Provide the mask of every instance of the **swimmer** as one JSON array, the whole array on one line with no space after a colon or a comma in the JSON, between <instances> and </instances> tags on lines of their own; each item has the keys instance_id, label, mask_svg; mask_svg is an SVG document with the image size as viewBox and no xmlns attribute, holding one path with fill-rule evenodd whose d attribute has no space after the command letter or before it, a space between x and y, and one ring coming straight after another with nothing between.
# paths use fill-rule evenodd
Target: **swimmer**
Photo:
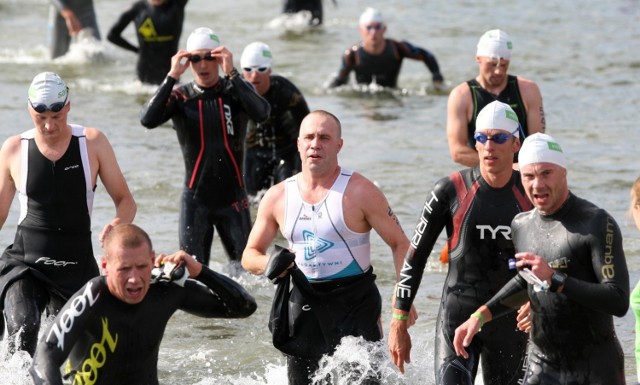
<instances>
[{"instance_id":1,"label":"swimmer","mask_svg":"<svg viewBox=\"0 0 640 385\"><path fill-rule=\"evenodd\" d=\"M527 385L596 384L625 385L624 356L614 328L613 316L623 317L629 308L629 277L620 229L612 216L592 203L577 196L569 190L567 180L567 161L561 145L550 135L537 133L525 138L519 157L522 184L535 209L518 215L513 220L511 227L518 269L527 267L538 279L548 284L548 290L529 283L520 275L514 277L496 295L481 306L456 330L453 342L457 356L466 359L470 357L477 333L509 314L513 314L512 307L530 300L532 322L525 374L522 383Z\"/></svg>"},{"instance_id":2,"label":"swimmer","mask_svg":"<svg viewBox=\"0 0 640 385\"><path fill-rule=\"evenodd\" d=\"M522 140L531 134L545 131L545 118L541 94L538 85L533 81L519 76L509 75L508 71L511 60L512 42L508 34L501 30L490 30L483 34L477 45L476 60L479 67L479 73L475 78L460 84L453 89L449 95L447 111L447 123L446 127L450 154L453 161L469 167L473 167L478 164L474 135L478 113L488 104L496 100L508 104L516 113L522 129L521 136ZM517 162L517 154L513 160Z\"/></svg>"},{"instance_id":3,"label":"swimmer","mask_svg":"<svg viewBox=\"0 0 640 385\"><path fill-rule=\"evenodd\" d=\"M196 316L210 318L244 318L252 315L258 306L252 296L233 280L208 268L183 251L168 255L160 254L156 257L149 237L145 231L133 224L115 226L105 239L101 265L105 276L94 278L71 297L39 341L30 371L35 384L62 385L61 366L65 377L70 377L73 384L83 384L90 378L93 385L120 384L158 384L157 369L158 356L167 322L178 309ZM190 278L180 283L174 282L169 278L152 282L152 267L170 263L184 266Z\"/></svg>"}]
</instances>

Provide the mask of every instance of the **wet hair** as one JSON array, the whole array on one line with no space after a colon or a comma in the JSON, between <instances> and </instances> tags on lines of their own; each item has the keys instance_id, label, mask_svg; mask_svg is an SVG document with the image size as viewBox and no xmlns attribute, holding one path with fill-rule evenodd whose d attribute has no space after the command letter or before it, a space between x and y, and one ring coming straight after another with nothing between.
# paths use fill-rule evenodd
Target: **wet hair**
<instances>
[{"instance_id":1,"label":"wet hair","mask_svg":"<svg viewBox=\"0 0 640 385\"><path fill-rule=\"evenodd\" d=\"M333 114L325 110L314 110L309 113L309 115L315 114L316 115L320 115L326 117L328 117L335 121L337 126L338 132L338 137L341 138L342 129L340 120Z\"/></svg>"},{"instance_id":2,"label":"wet hair","mask_svg":"<svg viewBox=\"0 0 640 385\"><path fill-rule=\"evenodd\" d=\"M104 249L106 257L108 258L108 252L112 243L120 245L125 248L136 248L146 243L149 247L150 250L153 250L152 242L148 234L138 226L133 224L119 224L112 228L110 232L107 235L104 241Z\"/></svg>"}]
</instances>

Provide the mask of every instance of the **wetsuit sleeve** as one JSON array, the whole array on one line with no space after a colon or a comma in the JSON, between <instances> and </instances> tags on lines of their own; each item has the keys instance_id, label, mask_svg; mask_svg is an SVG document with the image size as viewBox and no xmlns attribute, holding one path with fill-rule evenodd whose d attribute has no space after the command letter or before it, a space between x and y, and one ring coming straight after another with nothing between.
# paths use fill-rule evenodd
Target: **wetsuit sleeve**
<instances>
[{"instance_id":1,"label":"wetsuit sleeve","mask_svg":"<svg viewBox=\"0 0 640 385\"><path fill-rule=\"evenodd\" d=\"M74 346L85 330L85 326L92 317L91 307L99 306L98 302L106 289L106 285L101 278L95 278L88 283L71 297L60 311L53 322L46 331L40 340L35 351L30 373L35 385L62 385L61 367L70 354Z\"/></svg>"},{"instance_id":2,"label":"wetsuit sleeve","mask_svg":"<svg viewBox=\"0 0 640 385\"><path fill-rule=\"evenodd\" d=\"M143 107L140 114L140 120L142 125L147 128L153 128L157 127L171 118L176 107L176 97L172 92L177 80L169 76L167 76L163 82L158 88L155 93Z\"/></svg>"},{"instance_id":3,"label":"wetsuit sleeve","mask_svg":"<svg viewBox=\"0 0 640 385\"><path fill-rule=\"evenodd\" d=\"M562 290L563 295L585 307L592 310L621 317L626 314L629 304L629 276L624 252L621 232L615 220L602 210L592 225L595 229L590 242L593 270L598 282L594 283L568 276Z\"/></svg>"},{"instance_id":4,"label":"wetsuit sleeve","mask_svg":"<svg viewBox=\"0 0 640 385\"><path fill-rule=\"evenodd\" d=\"M399 280L396 285L396 295L395 308L405 311L409 311L418 290L428 258L438 237L447 223L451 223L450 205L451 195L455 196L455 187L449 178L444 178L437 182L433 190L427 197L414 232L409 249L404 261Z\"/></svg>"},{"instance_id":5,"label":"wetsuit sleeve","mask_svg":"<svg viewBox=\"0 0 640 385\"><path fill-rule=\"evenodd\" d=\"M490 309L493 320L514 311L529 300L527 291L528 285L526 281L518 274L505 284L485 305Z\"/></svg>"},{"instance_id":6,"label":"wetsuit sleeve","mask_svg":"<svg viewBox=\"0 0 640 385\"><path fill-rule=\"evenodd\" d=\"M110 42L124 49L137 53L140 52L138 48L122 37L122 33L127 26L134 20L137 13L138 12L137 7L138 3L135 3L131 8L123 13L115 24L111 28L108 33L107 38Z\"/></svg>"},{"instance_id":7,"label":"wetsuit sleeve","mask_svg":"<svg viewBox=\"0 0 640 385\"><path fill-rule=\"evenodd\" d=\"M195 279L205 285L204 286L193 280L187 280L185 283L185 289L189 291L180 307L180 309L195 315L203 317L230 318L244 318L249 316L255 312L257 305L254 298L241 286L230 278L215 272L204 265L201 272Z\"/></svg>"},{"instance_id":8,"label":"wetsuit sleeve","mask_svg":"<svg viewBox=\"0 0 640 385\"><path fill-rule=\"evenodd\" d=\"M254 86L240 76L236 76L232 79L226 78L225 91L231 95L238 99L243 109L250 118L256 122L260 123L269 118L271 108L269 102L257 93Z\"/></svg>"},{"instance_id":9,"label":"wetsuit sleeve","mask_svg":"<svg viewBox=\"0 0 640 385\"><path fill-rule=\"evenodd\" d=\"M423 61L428 68L432 74L432 81L443 81L444 79L440 71L438 63L436 57L430 52L420 47L414 46L408 42L404 41L398 44L399 52L401 52L402 56L408 58Z\"/></svg>"},{"instance_id":10,"label":"wetsuit sleeve","mask_svg":"<svg viewBox=\"0 0 640 385\"><path fill-rule=\"evenodd\" d=\"M337 87L348 83L349 75L352 70L355 57L356 47L354 47L347 50L344 54L341 61L341 66L336 76L333 80L328 87L331 88Z\"/></svg>"}]
</instances>

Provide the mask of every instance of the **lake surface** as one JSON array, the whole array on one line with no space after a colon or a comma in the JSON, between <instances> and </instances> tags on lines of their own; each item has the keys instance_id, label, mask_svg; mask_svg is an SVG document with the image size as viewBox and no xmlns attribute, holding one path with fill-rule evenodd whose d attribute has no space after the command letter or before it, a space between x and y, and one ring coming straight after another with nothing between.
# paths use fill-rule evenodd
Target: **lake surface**
<instances>
[{"instance_id":1,"label":"lake surface","mask_svg":"<svg viewBox=\"0 0 640 385\"><path fill-rule=\"evenodd\" d=\"M434 52L450 87L476 76L475 46L483 31L499 27L510 34L514 43L510 72L537 81L544 99L548 132L560 141L568 157L569 183L573 192L610 211L622 229L632 286L640 279L640 235L627 217L629 187L640 174L637 146L640 137L635 126L640 116L640 0L495 1L391 0L325 2L325 25L312 31L285 27L279 17L282 1L270 0L220 2L190 0L187 6L181 48L191 30L204 25L213 28L233 53L237 67L243 46L258 39L272 46L275 72L290 78L303 92L311 109L326 109L341 118L345 145L340 155L341 165L358 171L378 183L398 215L407 235L411 235L425 198L436 180L460 168L449 157L445 130L447 95L430 90L430 74L422 63L405 62L399 81L401 92L364 93L355 91L327 92L323 86L339 68L341 52L359 41L357 19L366 6L381 8L388 22L387 37L406 40ZM108 135L139 207L136 222L151 234L157 252L172 252L177 248L178 208L184 169L175 134L169 125L148 132L138 122L139 109L155 88L135 84L135 55L108 44L78 43L68 55L53 62L46 58L48 3L44 0L0 0L0 34L4 37L0 49L0 140L33 127L26 108L27 85L41 71L56 71L70 84L72 105L69 122L97 127ZM237 279L256 296L260 309L246 320L205 320L178 312L168 325L158 364L161 383L172 385L253 384L272 385L287 383L283 357L271 346L267 323L274 287L264 279L246 275ZM413 341L412 362L403 378L387 363L384 384L433 384L433 339L435 320L446 269L433 257L416 301L421 318L411 330ZM389 249L377 236L373 236L372 256L383 298L383 326L388 331L394 275ZM354 360L365 366L378 349L386 354L386 341L375 347L348 340L326 364L326 370L348 375L339 365ZM633 357L634 321L631 313L614 321L626 356L626 374L630 384L636 375ZM18 355L0 362L2 384L31 384L26 373L31 359ZM96 257L101 254L96 235L113 214L112 204L100 184L94 207L93 228ZM95 0L102 36L131 1ZM0 249L12 243L18 214L16 201L0 235ZM210 267L223 271L226 261L216 237ZM125 32L134 41L133 27ZM442 236L435 250L439 252L444 240ZM0 351L5 354L7 348L0 342ZM192 79L187 72L182 81Z\"/></svg>"}]
</instances>

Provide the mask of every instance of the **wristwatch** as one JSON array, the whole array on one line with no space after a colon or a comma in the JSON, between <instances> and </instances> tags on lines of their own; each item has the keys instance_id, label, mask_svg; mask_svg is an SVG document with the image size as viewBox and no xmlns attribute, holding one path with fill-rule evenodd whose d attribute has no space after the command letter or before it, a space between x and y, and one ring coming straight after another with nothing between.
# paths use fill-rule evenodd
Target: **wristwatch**
<instances>
[{"instance_id":1,"label":"wristwatch","mask_svg":"<svg viewBox=\"0 0 640 385\"><path fill-rule=\"evenodd\" d=\"M551 284L549 289L551 292L555 292L562 286L563 286L566 280L567 276L566 274L559 271L556 271L552 274L551 279Z\"/></svg>"}]
</instances>

